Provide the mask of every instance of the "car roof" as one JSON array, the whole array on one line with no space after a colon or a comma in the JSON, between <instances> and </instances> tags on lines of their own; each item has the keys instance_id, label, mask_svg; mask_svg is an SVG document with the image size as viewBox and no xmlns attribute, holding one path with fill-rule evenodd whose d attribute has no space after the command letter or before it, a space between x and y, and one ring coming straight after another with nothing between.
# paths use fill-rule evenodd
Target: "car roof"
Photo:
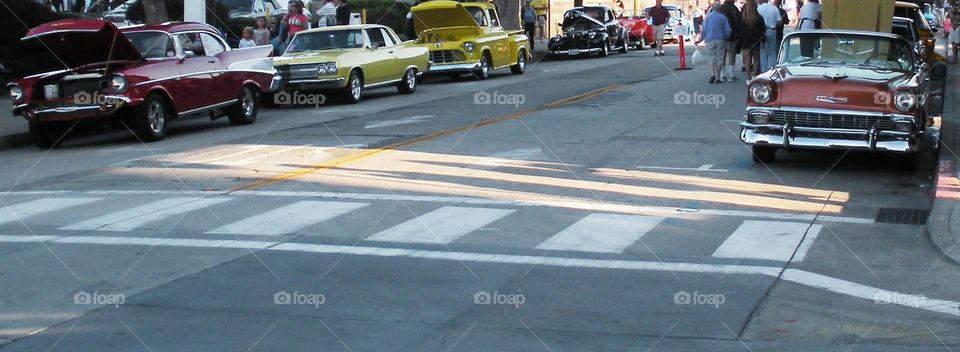
<instances>
[{"instance_id":1,"label":"car roof","mask_svg":"<svg viewBox=\"0 0 960 352\"><path fill-rule=\"evenodd\" d=\"M151 25L141 25L125 26L118 29L122 32L127 32L146 31L151 30L169 32L198 31L211 31L217 33L219 31L209 24L194 22L166 22L161 24Z\"/></svg>"}]
</instances>

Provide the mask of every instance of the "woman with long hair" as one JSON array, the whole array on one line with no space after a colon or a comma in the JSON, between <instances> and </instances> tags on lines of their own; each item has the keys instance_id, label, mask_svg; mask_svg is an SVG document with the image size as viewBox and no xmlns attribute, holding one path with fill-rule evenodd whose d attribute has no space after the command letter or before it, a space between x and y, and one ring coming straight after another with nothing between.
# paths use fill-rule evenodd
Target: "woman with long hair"
<instances>
[{"instance_id":1,"label":"woman with long hair","mask_svg":"<svg viewBox=\"0 0 960 352\"><path fill-rule=\"evenodd\" d=\"M746 80L748 81L758 74L760 63L760 45L765 35L766 27L763 19L758 12L758 5L756 0L746 0L741 12L742 16L742 25L740 29L740 37L742 52L742 59L745 69Z\"/></svg>"}]
</instances>

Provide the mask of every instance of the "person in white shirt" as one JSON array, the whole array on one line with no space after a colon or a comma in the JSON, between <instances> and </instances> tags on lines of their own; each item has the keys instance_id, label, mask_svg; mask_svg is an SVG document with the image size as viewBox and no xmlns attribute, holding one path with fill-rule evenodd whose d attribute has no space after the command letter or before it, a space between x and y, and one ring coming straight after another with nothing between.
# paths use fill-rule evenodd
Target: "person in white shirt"
<instances>
[{"instance_id":1,"label":"person in white shirt","mask_svg":"<svg viewBox=\"0 0 960 352\"><path fill-rule=\"evenodd\" d=\"M822 7L818 0L809 0L800 8L799 15L799 19L798 30L810 30L817 29L820 25L822 11ZM814 57L819 40L816 38L811 37L809 38L801 38L801 55L807 57Z\"/></svg>"},{"instance_id":2,"label":"person in white shirt","mask_svg":"<svg viewBox=\"0 0 960 352\"><path fill-rule=\"evenodd\" d=\"M757 11L764 21L766 28L763 41L760 50L760 71L765 72L769 70L777 60L777 33L776 29L778 24L782 23L783 19L778 8L770 2L777 0L757 0L760 4Z\"/></svg>"},{"instance_id":3,"label":"person in white shirt","mask_svg":"<svg viewBox=\"0 0 960 352\"><path fill-rule=\"evenodd\" d=\"M257 46L256 42L253 40L254 30L252 27L244 27L242 34L242 38L239 43L239 48L253 47Z\"/></svg>"},{"instance_id":4,"label":"person in white shirt","mask_svg":"<svg viewBox=\"0 0 960 352\"><path fill-rule=\"evenodd\" d=\"M323 0L324 4L316 13L318 17L318 28L336 25L336 7L331 0ZM318 1L320 0L313 0Z\"/></svg>"}]
</instances>

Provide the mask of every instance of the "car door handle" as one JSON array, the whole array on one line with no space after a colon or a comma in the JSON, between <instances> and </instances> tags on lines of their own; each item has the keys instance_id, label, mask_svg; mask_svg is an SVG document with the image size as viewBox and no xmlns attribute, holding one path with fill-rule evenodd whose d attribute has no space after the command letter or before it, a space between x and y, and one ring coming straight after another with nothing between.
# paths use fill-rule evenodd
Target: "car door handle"
<instances>
[{"instance_id":1,"label":"car door handle","mask_svg":"<svg viewBox=\"0 0 960 352\"><path fill-rule=\"evenodd\" d=\"M395 52L392 50L390 51L387 52L391 54L392 54Z\"/></svg>"},{"instance_id":2,"label":"car door handle","mask_svg":"<svg viewBox=\"0 0 960 352\"><path fill-rule=\"evenodd\" d=\"M210 63L214 63L217 61L215 60L209 60L206 62Z\"/></svg>"}]
</instances>

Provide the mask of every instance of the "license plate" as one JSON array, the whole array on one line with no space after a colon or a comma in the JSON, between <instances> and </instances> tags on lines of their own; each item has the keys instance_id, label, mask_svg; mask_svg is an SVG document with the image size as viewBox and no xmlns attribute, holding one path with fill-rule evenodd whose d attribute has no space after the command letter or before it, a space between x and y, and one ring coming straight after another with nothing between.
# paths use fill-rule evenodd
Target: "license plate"
<instances>
[{"instance_id":1,"label":"license plate","mask_svg":"<svg viewBox=\"0 0 960 352\"><path fill-rule=\"evenodd\" d=\"M578 55L579 53L579 49L569 49L568 51L568 55Z\"/></svg>"}]
</instances>

